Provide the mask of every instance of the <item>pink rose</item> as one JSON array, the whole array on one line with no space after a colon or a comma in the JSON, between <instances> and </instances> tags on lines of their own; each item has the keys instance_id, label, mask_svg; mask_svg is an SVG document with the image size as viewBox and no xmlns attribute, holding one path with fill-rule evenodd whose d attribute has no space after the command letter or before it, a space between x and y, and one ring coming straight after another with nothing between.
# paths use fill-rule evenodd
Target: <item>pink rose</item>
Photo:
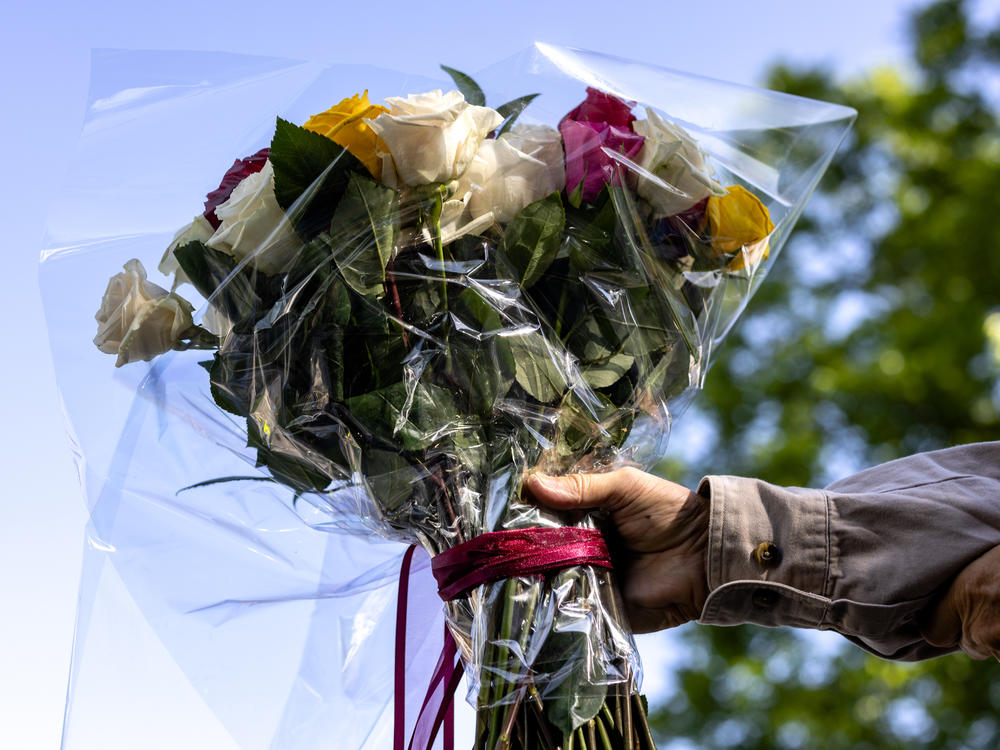
<instances>
[{"instance_id":1,"label":"pink rose","mask_svg":"<svg viewBox=\"0 0 1000 750\"><path fill-rule=\"evenodd\" d=\"M613 153L633 159L643 146L644 138L632 131L631 124L635 119L629 104L597 89L588 88L586 99L563 118L559 125L566 156L566 192L571 195L581 189L583 202L589 202L596 198L605 184L617 184L618 178Z\"/></svg>"},{"instance_id":2,"label":"pink rose","mask_svg":"<svg viewBox=\"0 0 1000 750\"><path fill-rule=\"evenodd\" d=\"M637 119L632 113L630 104L618 98L592 87L587 87L587 97L582 103L565 115L562 121L568 121L601 123L630 129L631 123Z\"/></svg>"}]
</instances>

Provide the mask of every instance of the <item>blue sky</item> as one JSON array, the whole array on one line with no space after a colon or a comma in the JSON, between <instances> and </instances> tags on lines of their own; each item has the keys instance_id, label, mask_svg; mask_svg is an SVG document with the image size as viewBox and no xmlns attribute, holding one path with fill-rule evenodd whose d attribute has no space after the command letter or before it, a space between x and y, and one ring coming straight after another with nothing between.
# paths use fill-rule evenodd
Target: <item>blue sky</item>
<instances>
[{"instance_id":1,"label":"blue sky","mask_svg":"<svg viewBox=\"0 0 1000 750\"><path fill-rule=\"evenodd\" d=\"M905 53L905 10L919 4L908 0L843 0L837 4L782 0L691 2L636 0L628 3L511 1L487 4L438 0L433 3L384 1L380 3L298 2L277 3L185 0L155 4L102 0L81 3L8 0L0 30L0 88L5 106L0 125L7 179L0 181L6 259L14 266L5 287L8 355L2 372L6 427L0 439L7 490L0 499L0 612L0 746L28 750L58 748L85 520L56 391L36 279L37 256L43 241L47 205L64 178L82 122L91 47L216 50L333 62L365 63L433 76L440 61L472 72L520 51L535 40L580 47L744 83L758 83L763 70L773 61L827 65L845 77L876 65L898 62ZM973 3L984 16L996 16L1000 1ZM648 641L647 675L657 670L656 643Z\"/></svg>"}]
</instances>

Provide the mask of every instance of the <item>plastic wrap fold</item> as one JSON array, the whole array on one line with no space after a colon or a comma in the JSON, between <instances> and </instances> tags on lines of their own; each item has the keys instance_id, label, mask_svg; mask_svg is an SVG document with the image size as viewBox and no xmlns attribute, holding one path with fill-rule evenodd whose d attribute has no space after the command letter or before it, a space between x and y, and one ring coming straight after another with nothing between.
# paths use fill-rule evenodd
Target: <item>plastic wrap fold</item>
<instances>
[{"instance_id":1,"label":"plastic wrap fold","mask_svg":"<svg viewBox=\"0 0 1000 750\"><path fill-rule=\"evenodd\" d=\"M106 51L94 55L91 95L78 157L52 211L41 277L58 376L90 515L64 742L67 748L147 746L145 736L244 748L379 748L390 746L392 630L400 544L419 543L432 557L487 532L600 523L598 518L569 519L521 500L520 487L527 472L605 471L626 464L649 468L663 453L670 428L702 384L716 348L762 281L854 116L847 108L697 77L591 53L540 45L474 75L432 81L364 66L334 66L217 54ZM481 712L476 746L492 746L521 702L542 701L550 727L569 737L609 700L637 689L640 663L608 568L577 564L566 569L482 583L448 601L445 615L466 667L468 696ZM422 555L414 569L408 669L426 676L441 646L440 603ZM420 706L421 679L408 680L408 717Z\"/></svg>"}]
</instances>

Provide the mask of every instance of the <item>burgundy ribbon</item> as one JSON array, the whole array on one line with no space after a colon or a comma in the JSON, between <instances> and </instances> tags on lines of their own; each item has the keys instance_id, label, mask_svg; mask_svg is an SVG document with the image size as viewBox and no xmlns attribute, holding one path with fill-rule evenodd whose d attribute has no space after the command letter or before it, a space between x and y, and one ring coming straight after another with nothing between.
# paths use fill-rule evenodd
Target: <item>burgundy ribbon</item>
<instances>
[{"instance_id":1,"label":"burgundy ribbon","mask_svg":"<svg viewBox=\"0 0 1000 750\"><path fill-rule=\"evenodd\" d=\"M405 741L405 657L406 635L406 619L408 599L408 588L411 562L416 546L411 544L404 554L401 565L397 599L397 610L395 634L394 714L394 750L403 750Z\"/></svg>"},{"instance_id":2,"label":"burgundy ribbon","mask_svg":"<svg viewBox=\"0 0 1000 750\"><path fill-rule=\"evenodd\" d=\"M403 750L417 748L429 749L443 725L443 750L454 750L454 708L453 697L462 675L456 646L446 625L444 629L444 645L434 672L432 676L408 745L405 739L405 715L406 623L408 600L408 588L412 559L416 546L411 544L404 554L401 565L397 601L394 690L394 721L393 750Z\"/></svg>"},{"instance_id":3,"label":"burgundy ribbon","mask_svg":"<svg viewBox=\"0 0 1000 750\"><path fill-rule=\"evenodd\" d=\"M611 568L609 553L601 532L595 529L564 527L554 528L539 527L524 529L488 532L436 555L432 560L432 572L438 583L439 596L446 601L457 598L484 583L519 576L541 574L578 565L588 565Z\"/></svg>"},{"instance_id":4,"label":"burgundy ribbon","mask_svg":"<svg viewBox=\"0 0 1000 750\"><path fill-rule=\"evenodd\" d=\"M432 559L432 572L438 584L439 595L446 601L458 598L483 583L526 575L538 575L578 565L588 565L611 568L609 553L600 531L594 529L537 527L525 529L488 532L439 554ZM446 625L444 646L429 685L409 743L405 743L405 669L406 621L409 575L415 546L410 546L403 557L398 591L395 654L394 750L429 750L442 726L444 750L454 750L453 698L462 674L456 646Z\"/></svg>"}]
</instances>

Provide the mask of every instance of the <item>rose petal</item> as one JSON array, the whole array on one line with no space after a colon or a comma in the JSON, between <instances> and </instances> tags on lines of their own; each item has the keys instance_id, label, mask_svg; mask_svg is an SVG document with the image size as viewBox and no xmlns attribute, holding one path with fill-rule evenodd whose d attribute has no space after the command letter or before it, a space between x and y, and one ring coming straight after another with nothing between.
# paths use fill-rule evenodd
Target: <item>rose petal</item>
<instances>
[{"instance_id":1,"label":"rose petal","mask_svg":"<svg viewBox=\"0 0 1000 750\"><path fill-rule=\"evenodd\" d=\"M628 127L637 118L630 112L633 105L598 89L588 86L586 99L564 117L562 123L568 120L580 122L596 122L623 127Z\"/></svg>"},{"instance_id":2,"label":"rose petal","mask_svg":"<svg viewBox=\"0 0 1000 750\"><path fill-rule=\"evenodd\" d=\"M206 198L204 216L215 230L219 228L221 221L216 215L215 209L227 200L237 185L250 175L261 171L268 158L270 148L263 148L254 154L243 159L237 159L223 177L219 187L209 193Z\"/></svg>"}]
</instances>

